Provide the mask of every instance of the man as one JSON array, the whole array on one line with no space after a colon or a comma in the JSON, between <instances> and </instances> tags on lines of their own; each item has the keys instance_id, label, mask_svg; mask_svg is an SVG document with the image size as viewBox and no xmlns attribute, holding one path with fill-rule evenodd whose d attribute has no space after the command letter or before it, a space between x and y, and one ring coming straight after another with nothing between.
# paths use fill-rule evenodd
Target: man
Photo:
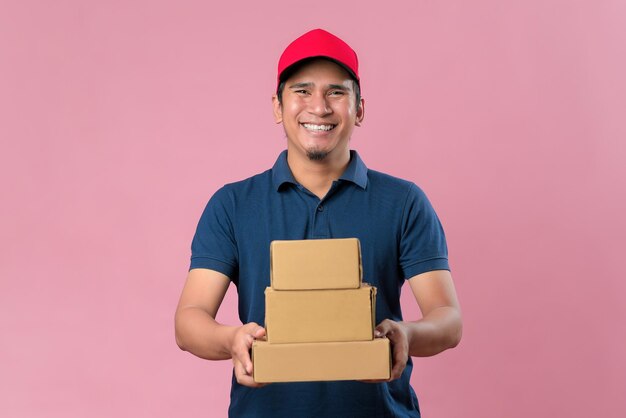
<instances>
[{"instance_id":1,"label":"man","mask_svg":"<svg viewBox=\"0 0 626 418\"><path fill-rule=\"evenodd\" d=\"M359 126L364 116L364 101L361 97L357 54L342 40L318 28L303 35L288 46L279 60L278 86L273 102L275 122L283 124L287 139L287 150L281 154L272 169L243 181L224 186L210 200L199 222L192 246L191 268L176 312L176 339L180 348L206 360L232 359L234 367L229 415L251 417L420 417L417 399L409 383L412 366L410 356L430 356L457 345L461 337L461 315L448 265L446 242L439 220L423 192L412 183L368 169L348 144L354 127ZM361 242L364 280L378 288L376 307L376 336L388 336L393 346L393 365L391 379L385 382L317 382L259 385L254 382L249 351L253 341L264 336L264 290L269 284L269 245L272 240L330 238L357 237ZM229 326L216 323L215 316L231 280L238 287L240 326ZM401 286L407 279L424 317L416 321L403 321L399 302Z\"/></svg>"}]
</instances>

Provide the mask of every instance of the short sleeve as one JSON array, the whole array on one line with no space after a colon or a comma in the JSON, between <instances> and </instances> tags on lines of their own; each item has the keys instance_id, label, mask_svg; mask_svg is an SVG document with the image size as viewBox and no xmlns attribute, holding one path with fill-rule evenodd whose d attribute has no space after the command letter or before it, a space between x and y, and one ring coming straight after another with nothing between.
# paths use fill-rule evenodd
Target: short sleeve
<instances>
[{"instance_id":1,"label":"short sleeve","mask_svg":"<svg viewBox=\"0 0 626 418\"><path fill-rule=\"evenodd\" d=\"M430 202L422 190L411 182L408 193L403 213L400 246L400 266L405 280L425 272L436 270L450 270L448 260L448 254L445 236L442 226Z\"/></svg>"},{"instance_id":2,"label":"short sleeve","mask_svg":"<svg viewBox=\"0 0 626 418\"><path fill-rule=\"evenodd\" d=\"M205 268L219 271L233 280L237 274L238 256L232 220L234 216L234 202L227 189L223 188L216 192L207 204L200 218L192 243L190 269L197 268Z\"/></svg>"}]
</instances>

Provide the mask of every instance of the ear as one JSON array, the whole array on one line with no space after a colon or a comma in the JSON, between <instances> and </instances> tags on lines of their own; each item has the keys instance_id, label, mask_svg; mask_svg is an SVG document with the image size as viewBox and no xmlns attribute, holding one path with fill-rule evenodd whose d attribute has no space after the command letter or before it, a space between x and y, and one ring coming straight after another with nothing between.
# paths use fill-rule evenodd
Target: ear
<instances>
[{"instance_id":1,"label":"ear","mask_svg":"<svg viewBox=\"0 0 626 418\"><path fill-rule=\"evenodd\" d=\"M362 97L361 99L357 109L355 125L357 126L361 126L361 122L363 121L364 117L364 109L365 101Z\"/></svg>"},{"instance_id":2,"label":"ear","mask_svg":"<svg viewBox=\"0 0 626 418\"><path fill-rule=\"evenodd\" d=\"M272 97L273 112L274 116L275 123L279 124L282 123L282 106L278 99L277 95L275 93Z\"/></svg>"}]
</instances>

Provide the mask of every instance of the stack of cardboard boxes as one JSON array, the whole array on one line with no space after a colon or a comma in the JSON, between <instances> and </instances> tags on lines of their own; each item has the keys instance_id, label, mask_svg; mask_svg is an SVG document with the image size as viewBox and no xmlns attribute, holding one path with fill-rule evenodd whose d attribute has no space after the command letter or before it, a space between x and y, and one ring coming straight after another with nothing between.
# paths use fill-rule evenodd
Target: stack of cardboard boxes
<instances>
[{"instance_id":1,"label":"stack of cardboard boxes","mask_svg":"<svg viewBox=\"0 0 626 418\"><path fill-rule=\"evenodd\" d=\"M359 241L355 238L293 241L273 241L271 245L271 286L265 290L266 311L265 324L268 341L254 341L252 349L255 382L275 382L380 379L388 379L390 374L390 347L387 338L374 338L376 288L363 282Z\"/></svg>"}]
</instances>

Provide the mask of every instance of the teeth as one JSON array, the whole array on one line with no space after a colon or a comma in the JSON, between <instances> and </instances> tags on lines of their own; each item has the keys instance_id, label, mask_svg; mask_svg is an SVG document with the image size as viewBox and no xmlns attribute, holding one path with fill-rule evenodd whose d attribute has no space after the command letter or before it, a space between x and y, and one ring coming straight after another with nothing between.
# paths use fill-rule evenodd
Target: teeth
<instances>
[{"instance_id":1,"label":"teeth","mask_svg":"<svg viewBox=\"0 0 626 418\"><path fill-rule=\"evenodd\" d=\"M305 123L303 123L303 126L307 129L321 131L328 131L333 129L335 125L320 125Z\"/></svg>"}]
</instances>

